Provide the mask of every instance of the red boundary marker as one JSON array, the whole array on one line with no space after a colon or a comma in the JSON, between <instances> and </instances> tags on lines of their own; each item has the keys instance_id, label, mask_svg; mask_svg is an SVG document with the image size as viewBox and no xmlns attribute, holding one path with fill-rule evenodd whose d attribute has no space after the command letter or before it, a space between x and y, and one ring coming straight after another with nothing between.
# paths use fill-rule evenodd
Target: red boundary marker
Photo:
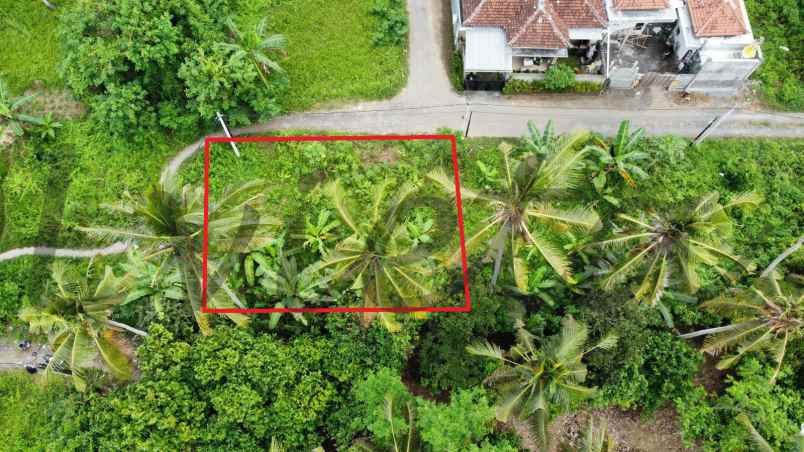
<instances>
[{"instance_id":1,"label":"red boundary marker","mask_svg":"<svg viewBox=\"0 0 804 452\"><path fill-rule=\"evenodd\" d=\"M202 294L202 313L229 313L255 314L260 313L324 313L379 312L406 313L417 312L470 312L472 308L468 277L467 255L465 244L464 227L456 139L454 135L415 135L393 136L380 135L370 136L316 136L239 137L230 138L222 137L207 137L204 142L204 200L203 245ZM456 189L456 203L465 299L465 306L433 307L417 307L357 308L343 307L321 308L258 308L236 309L213 309L207 308L208 223L210 155L210 143L249 142L309 142L332 141L411 141L414 140L445 140L450 141L454 173L454 181Z\"/></svg>"}]
</instances>

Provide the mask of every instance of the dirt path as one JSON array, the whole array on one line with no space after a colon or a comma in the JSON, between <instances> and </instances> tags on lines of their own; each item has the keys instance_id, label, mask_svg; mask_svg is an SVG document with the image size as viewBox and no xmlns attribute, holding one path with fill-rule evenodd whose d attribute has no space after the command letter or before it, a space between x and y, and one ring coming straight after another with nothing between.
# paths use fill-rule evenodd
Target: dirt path
<instances>
[{"instance_id":1,"label":"dirt path","mask_svg":"<svg viewBox=\"0 0 804 452\"><path fill-rule=\"evenodd\" d=\"M0 254L0 262L13 259L18 257L31 255L55 257L78 258L89 258L94 256L103 255L119 254L124 252L128 249L128 244L123 242L117 242L109 246L100 248L81 249L65 248L56 248L41 246L18 248L6 251Z\"/></svg>"}]
</instances>

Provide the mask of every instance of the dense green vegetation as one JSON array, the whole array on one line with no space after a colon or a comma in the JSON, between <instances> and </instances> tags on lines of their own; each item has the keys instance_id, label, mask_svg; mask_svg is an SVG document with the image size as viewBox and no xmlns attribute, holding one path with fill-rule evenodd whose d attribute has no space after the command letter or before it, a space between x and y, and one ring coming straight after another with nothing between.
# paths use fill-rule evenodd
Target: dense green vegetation
<instances>
[{"instance_id":1,"label":"dense green vegetation","mask_svg":"<svg viewBox=\"0 0 804 452\"><path fill-rule=\"evenodd\" d=\"M755 37L765 39L762 48L764 61L754 78L761 82L760 90L764 98L770 105L789 110L800 111L804 108L804 47L801 43L804 38L804 23L801 16L801 3L794 0L746 0L746 5Z\"/></svg>"},{"instance_id":2,"label":"dense green vegetation","mask_svg":"<svg viewBox=\"0 0 804 452\"><path fill-rule=\"evenodd\" d=\"M233 0L64 1L56 11L5 3L19 31L1 37L43 34L31 49L42 58L25 58L19 47L0 49L0 71L10 84L0 97L0 126L14 131L14 139L0 150L0 250L33 245L88 248L129 239L129 252L90 260L26 257L0 262L0 323L11 335L49 344L55 355L40 375L0 373L0 450L350 450L510 452L567 440L547 434L557 415L604 407L638 410L646 418L667 407L677 411L683 440L707 450L752 451L757 443L780 451L795 450L804 403L801 279L804 255L792 252L767 279L757 274L802 235L804 140L708 140L696 148L680 137L648 137L624 123L614 138L587 132L557 136L549 123L520 139L457 139L473 310L465 313L413 313L216 315L200 312L204 158L196 154L174 174L161 172L170 157L200 134L218 109L235 123L342 100L390 96L403 84L407 27L403 1ZM443 141L241 143L238 158L225 143L211 146L207 305L214 308L278 308L459 306L465 303L449 145ZM37 78L58 89L60 63L64 80L89 106L88 116L45 108L19 95ZM572 90L567 71L556 70L538 89ZM604 443L605 420L593 420L588 431ZM773 94L789 104L789 87ZM571 441L561 450L576 450L582 441Z\"/></svg>"},{"instance_id":3,"label":"dense green vegetation","mask_svg":"<svg viewBox=\"0 0 804 452\"><path fill-rule=\"evenodd\" d=\"M614 406L645 409L646 414L669 403L679 407L683 431L689 441L700 438L713 449L747 443L748 432L734 417L746 412L760 433L775 445L787 447L798 414L793 411L766 416L765 406L748 404L756 397L768 398L768 404L785 404L800 392L801 340L791 341L774 386L766 385L778 364L764 351L748 353L734 376L724 377L725 395L710 393L694 382L704 363L695 343L678 338L657 309L629 302L628 284L606 292L597 289L602 279L593 276L604 262L617 263L617 255L589 243L607 238L607 229L618 213L638 214L651 206L684 206L715 190L724 204L748 190L762 194L764 201L752 210L731 209L734 250L762 268L795 240L801 229L801 141L715 140L685 150L686 141L672 138L644 138L625 129L622 140L614 140L611 149L585 153L575 189L562 194L562 207L593 205L604 229L597 233L530 226L568 253L573 277L566 280L542 255L526 247L518 256L530 269L518 283L507 253L493 289L494 265L483 262L484 251L471 253L470 266L474 311L466 314L436 314L422 320L399 314L364 331L354 317L342 315L253 316L245 330L233 329L219 316L211 316L212 336L200 337L180 278L153 287L149 271L135 256L96 260L95 266L135 275L144 292L114 310L114 320L152 333L138 349L139 380L107 395L69 396L63 403L85 396L87 403L68 406L74 418L58 431L92 428L93 436L49 436L40 442L78 448L142 444L168 448L178 440L200 447L246 449L278 440L291 448L337 443L343 447L362 437L376 445L388 444L388 428L382 415L372 424L351 422L374 409L397 382L373 389L373 397L352 386L357 376L386 366L437 395L451 393L457 410L464 398L494 405L495 391L479 392L483 380L498 367L463 350L483 339L508 349L518 329L540 344L561 331L561 319L568 314L587 324L591 344L610 333L621 338L611 350L596 350L583 359L587 374L584 386L597 389L585 398L549 411L551 415L583 406ZM211 200L217 199L226 186L272 173L274 184L262 191L273 215L284 224L267 244L237 263L227 279L246 304L260 307L292 302L311 307L337 304L354 306L367 300L348 280L317 282L315 264L350 236L349 219L371 220L366 215L344 217L339 206L370 205L379 185L390 184L381 201L390 202L407 181L419 186L400 218L408 241L417 236L421 246L448 257L454 253L454 207L432 170L450 168L447 147L434 142L374 144L332 143L242 144L239 159L225 146L213 146ZM79 230L75 226L138 227L139 220L102 209L99 204L120 199L123 191L144 195L169 155L167 142L135 159L90 133L78 141L70 122L54 142L33 138L16 143L4 185L8 212L27 213L9 216L4 246L39 241L42 210L54 167L37 155L63 143L73 144L80 169L69 173L63 220L53 244L86 246L109 243ZM292 361L286 371L333 385L314 399L282 399L266 386L255 386L261 363L239 380L201 377L204 366L218 366L231 341L237 342L229 366L245 365L250 347L272 347L288 355L301 346L307 363ZM558 138L534 128L534 135L499 147L499 140L460 140L459 153L463 185L490 194L505 194L505 159L516 162L530 155L552 155ZM708 300L723 292L730 280L701 267L700 288L693 298L674 279L661 299L677 329L685 333L729 321L696 308L696 300ZM45 258L25 258L0 264L3 277L3 321L21 325L15 314L22 305L37 305L41 282L50 278L50 264ZM416 440L426 448L456 440L428 432L427 402L404 393L396 394L395 419L407 422L406 404L415 404ZM510 434L496 429L481 411L457 417L476 416L483 429L449 433L480 447L517 447ZM428 277L435 297L427 303L462 304L461 282L456 272L432 263L436 272ZM491 210L465 197L467 239L486 224ZM89 154L93 147L121 164L116 184L92 186L107 169ZM199 184L202 173L201 158L194 158L179 174L180 183ZM143 394L159 394L164 386L182 390L170 400L150 402ZM634 162L645 174L639 178L631 164L615 165L631 152L645 155ZM788 272L800 272L802 255L796 253L782 264ZM176 413L174 423L153 430L165 410ZM754 280L727 266L744 288ZM90 374L88 389L110 382ZM215 422L196 421L196 412L206 412ZM116 333L114 341L132 342L133 335ZM609 143L592 138L587 144L606 147ZM188 356L179 362L163 361L171 356ZM304 389L292 386L282 393L295 394ZM283 419L299 410L307 417ZM405 302L390 292L387 302ZM291 385L300 379L276 376ZM301 284L283 289L284 280ZM126 413L143 413L140 421ZM167 436L176 429L189 433ZM609 176L597 183L601 171Z\"/></svg>"}]
</instances>

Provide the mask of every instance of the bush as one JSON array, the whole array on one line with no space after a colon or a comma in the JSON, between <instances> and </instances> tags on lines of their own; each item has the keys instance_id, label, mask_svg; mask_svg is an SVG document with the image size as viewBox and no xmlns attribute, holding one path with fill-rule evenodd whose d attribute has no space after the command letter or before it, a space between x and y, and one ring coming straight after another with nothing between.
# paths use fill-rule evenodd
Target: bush
<instances>
[{"instance_id":1,"label":"bush","mask_svg":"<svg viewBox=\"0 0 804 452\"><path fill-rule=\"evenodd\" d=\"M670 332L662 331L663 322L656 310L630 302L622 303L629 296L623 292L599 301L582 310L580 317L589 323L592 334L599 334L606 331L616 332L620 338L617 347L610 351L602 351L589 357L590 382L601 387L595 403L602 406L615 405L625 409L642 408L651 413L665 403L683 395L692 388L692 380L702 362L702 355L686 342Z\"/></svg>"},{"instance_id":2,"label":"bush","mask_svg":"<svg viewBox=\"0 0 804 452\"><path fill-rule=\"evenodd\" d=\"M503 89L503 94L513 95L520 94L529 94L545 92L557 92L546 88L546 80L534 80L530 81L516 79L507 81ZM600 92L602 88L602 84L594 81L575 81L572 85L558 92L592 93L596 93Z\"/></svg>"},{"instance_id":3,"label":"bush","mask_svg":"<svg viewBox=\"0 0 804 452\"><path fill-rule=\"evenodd\" d=\"M253 112L267 118L277 113L276 98L281 79L277 75L270 78L277 89L268 89L258 81L257 69L248 58L233 58L232 50L221 48L218 44L227 42L224 21L233 7L228 0L114 0L107 2L80 1L71 3L63 13L60 35L65 54L61 72L67 85L81 98L90 104L95 119L108 131L121 135L155 126L178 127L187 124L189 117L197 125L213 118L216 110L229 115L233 124L243 124ZM165 120L156 116L168 114Z\"/></svg>"},{"instance_id":4,"label":"bush","mask_svg":"<svg viewBox=\"0 0 804 452\"><path fill-rule=\"evenodd\" d=\"M483 390L479 388L455 391L448 406L411 395L395 371L382 369L356 385L353 390L352 431L356 435L365 431L371 434L372 442L383 450L392 447L400 432L407 432L409 425L407 406L414 408L414 425L417 437L423 445L423 451L465 451L512 452L518 449L506 439L501 440L494 433L495 409L488 401ZM394 431L387 417L388 401L392 401ZM349 443L340 445L344 450Z\"/></svg>"},{"instance_id":5,"label":"bush","mask_svg":"<svg viewBox=\"0 0 804 452\"><path fill-rule=\"evenodd\" d=\"M22 372L2 372L0 376L0 443L6 451L55 450L44 446L61 438L69 438L80 433L72 419L73 415L80 405L80 401L75 393L70 393L70 386L57 381L44 386L36 376L32 376Z\"/></svg>"},{"instance_id":6,"label":"bush","mask_svg":"<svg viewBox=\"0 0 804 452\"><path fill-rule=\"evenodd\" d=\"M403 46L407 43L408 21L405 2L401 0L378 0L371 10L371 14L376 17L377 22L375 31L372 37L372 41L375 46Z\"/></svg>"},{"instance_id":7,"label":"bush","mask_svg":"<svg viewBox=\"0 0 804 452\"><path fill-rule=\"evenodd\" d=\"M575 83L575 74L573 69L568 65L561 63L557 63L551 65L545 73L544 88L550 91L563 91L572 87Z\"/></svg>"},{"instance_id":8,"label":"bush","mask_svg":"<svg viewBox=\"0 0 804 452\"><path fill-rule=\"evenodd\" d=\"M460 51L457 50L452 53L450 60L450 80L455 91L459 93L463 92L465 88L464 85L464 71L462 55Z\"/></svg>"},{"instance_id":9,"label":"bush","mask_svg":"<svg viewBox=\"0 0 804 452\"><path fill-rule=\"evenodd\" d=\"M697 387L685 394L680 395L675 401L680 420L685 441L689 442L693 439L701 439L706 450L717 451L723 450L745 452L753 450L749 433L744 426L735 419L738 414L745 414L759 432L776 451L795 451L794 439L799 430L799 422L804 416L804 403L801 392L789 367L784 368L776 385L767 383L773 371L772 365L765 366L752 357L742 361L737 370L737 376L730 376L726 378L730 385L719 399L714 399L706 395L702 388Z\"/></svg>"}]
</instances>

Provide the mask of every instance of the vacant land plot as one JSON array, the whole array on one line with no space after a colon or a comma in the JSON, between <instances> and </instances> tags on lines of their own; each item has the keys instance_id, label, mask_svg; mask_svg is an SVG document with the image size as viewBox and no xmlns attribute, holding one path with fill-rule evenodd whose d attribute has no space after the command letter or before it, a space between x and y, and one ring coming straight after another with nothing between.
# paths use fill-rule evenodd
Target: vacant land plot
<instances>
[{"instance_id":1,"label":"vacant land plot","mask_svg":"<svg viewBox=\"0 0 804 452\"><path fill-rule=\"evenodd\" d=\"M290 90L284 98L283 106L292 111L304 110L312 107L361 99L379 99L393 96L404 86L407 70L406 51L403 47L391 46L375 47L370 39L376 24L376 18L370 15L373 0L345 0L336 2L324 0L287 0L285 1L251 2L241 1L240 16L244 25L250 25L267 16L271 32L283 33L288 39L287 58L281 63L287 71L290 79Z\"/></svg>"}]
</instances>

